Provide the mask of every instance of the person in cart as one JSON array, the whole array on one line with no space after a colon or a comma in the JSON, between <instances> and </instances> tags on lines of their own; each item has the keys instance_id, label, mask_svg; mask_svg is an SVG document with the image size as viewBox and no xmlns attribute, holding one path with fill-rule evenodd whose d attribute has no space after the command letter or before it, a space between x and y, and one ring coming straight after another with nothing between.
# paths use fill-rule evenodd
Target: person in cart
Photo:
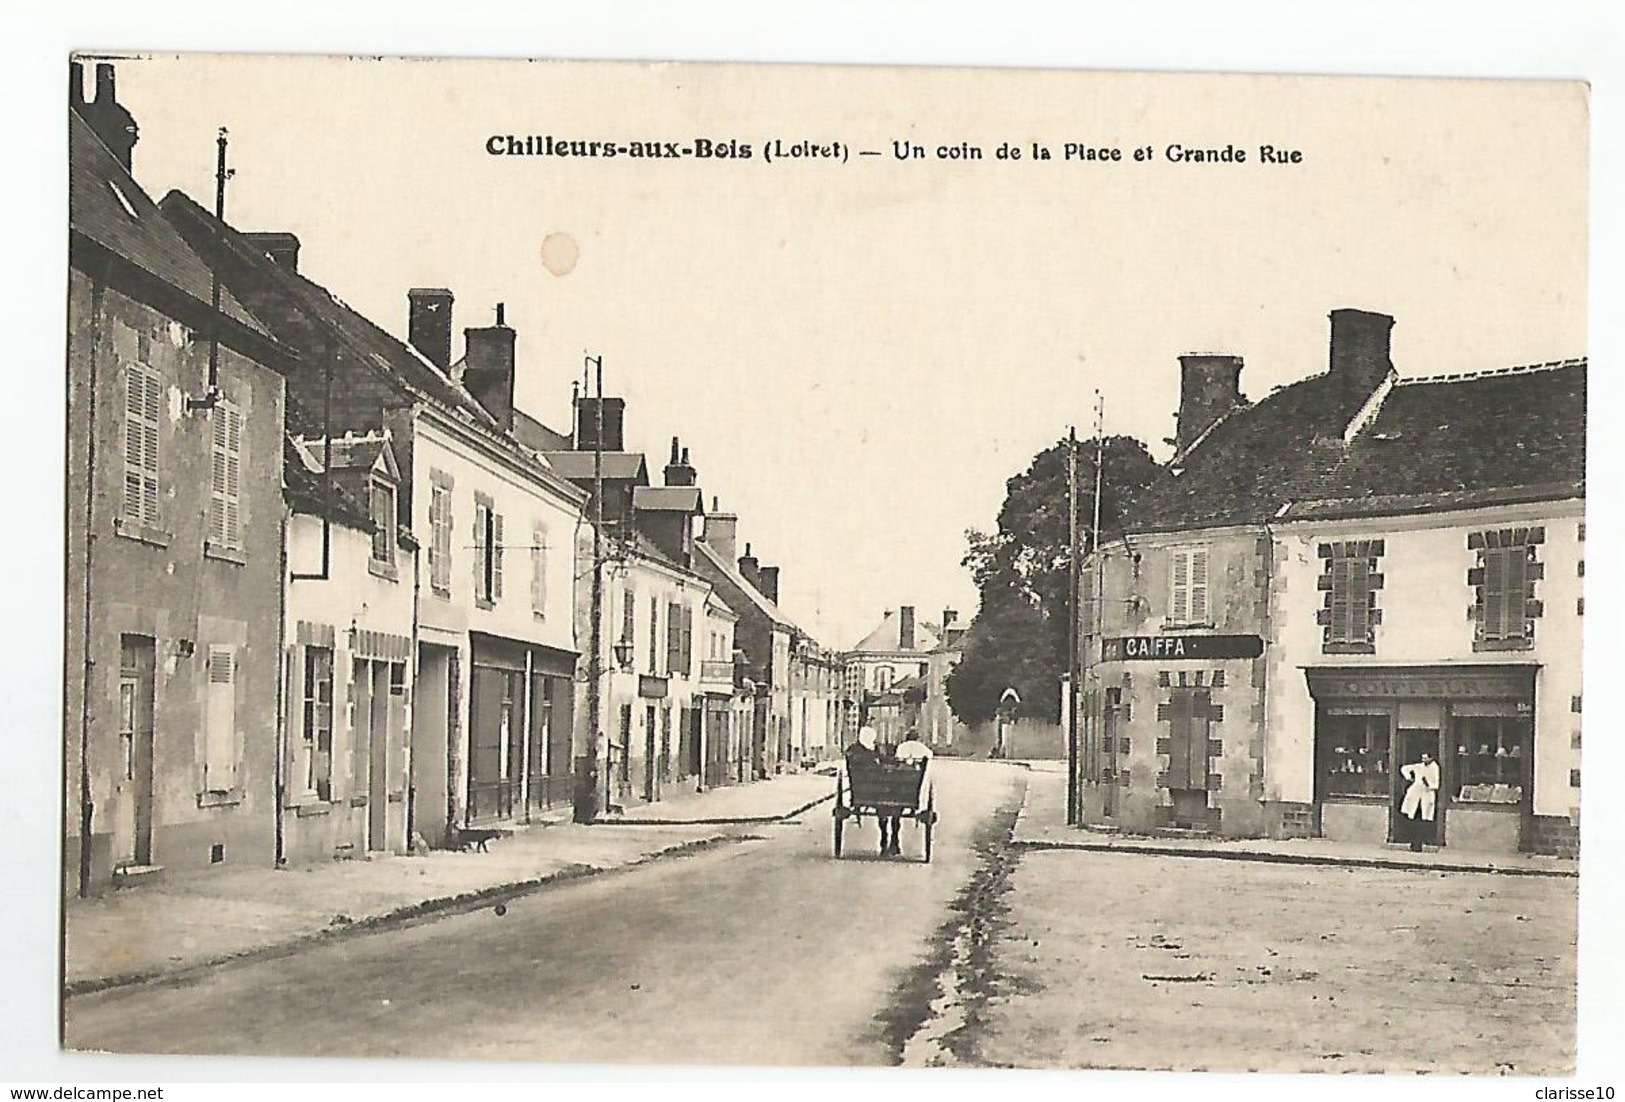
<instances>
[{"instance_id":1,"label":"person in cart","mask_svg":"<svg viewBox=\"0 0 1625 1102\"><path fill-rule=\"evenodd\" d=\"M919 740L917 732L911 729L907 733L904 740L895 747L887 760L923 770L932 753L925 743ZM902 816L897 814L879 816L882 856L901 856L900 836Z\"/></svg>"}]
</instances>

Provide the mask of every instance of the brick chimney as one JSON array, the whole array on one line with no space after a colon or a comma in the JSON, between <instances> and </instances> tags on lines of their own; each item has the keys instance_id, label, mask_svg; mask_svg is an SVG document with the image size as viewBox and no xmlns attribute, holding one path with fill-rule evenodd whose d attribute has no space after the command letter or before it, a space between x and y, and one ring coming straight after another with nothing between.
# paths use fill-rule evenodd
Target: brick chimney
<instances>
[{"instance_id":1,"label":"brick chimney","mask_svg":"<svg viewBox=\"0 0 1625 1102\"><path fill-rule=\"evenodd\" d=\"M583 451L593 451L597 437L598 405L602 401L603 450L609 452L620 452L624 450L623 431L625 400L621 398L598 398L578 396L576 400L576 449Z\"/></svg>"},{"instance_id":2,"label":"brick chimney","mask_svg":"<svg viewBox=\"0 0 1625 1102\"><path fill-rule=\"evenodd\" d=\"M495 324L489 327L465 329L464 386L505 431L512 428L515 378L515 354L516 332L505 325L504 304L497 303Z\"/></svg>"},{"instance_id":3,"label":"brick chimney","mask_svg":"<svg viewBox=\"0 0 1625 1102\"><path fill-rule=\"evenodd\" d=\"M260 249L277 265L293 272L298 271L298 258L301 244L297 236L289 232L250 232L243 235L254 247Z\"/></svg>"},{"instance_id":4,"label":"brick chimney","mask_svg":"<svg viewBox=\"0 0 1625 1102\"><path fill-rule=\"evenodd\" d=\"M689 454L686 448L679 450L679 437L673 436L670 460L664 469L664 484L669 487L691 487L697 485L697 472L689 461Z\"/></svg>"},{"instance_id":5,"label":"brick chimney","mask_svg":"<svg viewBox=\"0 0 1625 1102\"><path fill-rule=\"evenodd\" d=\"M1395 318L1374 312L1346 308L1331 311L1329 374L1345 379L1351 389L1360 394L1371 394L1393 368L1391 357L1391 332Z\"/></svg>"},{"instance_id":6,"label":"brick chimney","mask_svg":"<svg viewBox=\"0 0 1625 1102\"><path fill-rule=\"evenodd\" d=\"M705 515L703 541L725 562L733 562L735 558L738 518L736 514L720 512L719 498L714 497L712 510Z\"/></svg>"},{"instance_id":7,"label":"brick chimney","mask_svg":"<svg viewBox=\"0 0 1625 1102\"><path fill-rule=\"evenodd\" d=\"M87 102L83 93L83 65L73 60L70 64L70 106L79 113L127 171L131 169L133 146L138 142L139 130L133 116L125 107L117 102L114 65L105 61L97 63L95 73L95 98Z\"/></svg>"},{"instance_id":8,"label":"brick chimney","mask_svg":"<svg viewBox=\"0 0 1625 1102\"><path fill-rule=\"evenodd\" d=\"M409 306L408 329L408 343L442 372L450 372L453 328L452 323L454 296L448 288L413 288L408 291Z\"/></svg>"},{"instance_id":9,"label":"brick chimney","mask_svg":"<svg viewBox=\"0 0 1625 1102\"><path fill-rule=\"evenodd\" d=\"M1175 441L1176 453L1184 451L1221 417L1244 402L1239 390L1239 376L1243 366L1242 358L1233 355L1191 354L1179 357L1181 369L1181 389Z\"/></svg>"},{"instance_id":10,"label":"brick chimney","mask_svg":"<svg viewBox=\"0 0 1625 1102\"><path fill-rule=\"evenodd\" d=\"M776 566L764 566L759 569L758 588L769 600L777 605L779 598L779 578L780 568Z\"/></svg>"},{"instance_id":11,"label":"brick chimney","mask_svg":"<svg viewBox=\"0 0 1625 1102\"><path fill-rule=\"evenodd\" d=\"M901 606L899 612L899 649L906 650L914 650L916 645L916 610L914 606Z\"/></svg>"},{"instance_id":12,"label":"brick chimney","mask_svg":"<svg viewBox=\"0 0 1625 1102\"><path fill-rule=\"evenodd\" d=\"M952 609L945 608L942 613L941 624L945 638L948 628L957 621L957 611Z\"/></svg>"},{"instance_id":13,"label":"brick chimney","mask_svg":"<svg viewBox=\"0 0 1625 1102\"><path fill-rule=\"evenodd\" d=\"M745 554L737 560L738 570L741 576L755 588L760 589L759 561L752 553L751 545L747 543L745 547Z\"/></svg>"}]
</instances>

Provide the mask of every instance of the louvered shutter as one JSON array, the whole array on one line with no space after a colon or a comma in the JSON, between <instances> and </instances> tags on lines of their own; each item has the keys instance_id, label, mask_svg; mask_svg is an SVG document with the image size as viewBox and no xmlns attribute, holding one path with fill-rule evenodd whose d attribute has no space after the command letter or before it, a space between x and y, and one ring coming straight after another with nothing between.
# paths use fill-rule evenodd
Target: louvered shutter
<instances>
[{"instance_id":1,"label":"louvered shutter","mask_svg":"<svg viewBox=\"0 0 1625 1102\"><path fill-rule=\"evenodd\" d=\"M1189 623L1208 623L1208 553L1206 549L1192 550L1190 557L1190 610Z\"/></svg>"},{"instance_id":2,"label":"louvered shutter","mask_svg":"<svg viewBox=\"0 0 1625 1102\"><path fill-rule=\"evenodd\" d=\"M242 545L240 505L241 501L241 460L243 425L243 416L240 410L229 406L226 416L228 432L227 447L225 539L228 546L239 549Z\"/></svg>"},{"instance_id":3,"label":"louvered shutter","mask_svg":"<svg viewBox=\"0 0 1625 1102\"><path fill-rule=\"evenodd\" d=\"M1505 561L1505 568L1502 607L1503 611L1502 639L1522 639L1525 635L1525 611L1528 587L1528 549L1522 545L1504 550L1501 554Z\"/></svg>"},{"instance_id":4,"label":"louvered shutter","mask_svg":"<svg viewBox=\"0 0 1625 1102\"><path fill-rule=\"evenodd\" d=\"M1350 578L1350 561L1344 558L1334 557L1329 559L1331 579L1330 618L1330 639L1334 642L1346 642L1349 638Z\"/></svg>"},{"instance_id":5,"label":"louvered shutter","mask_svg":"<svg viewBox=\"0 0 1625 1102\"><path fill-rule=\"evenodd\" d=\"M204 770L204 790L211 792L228 792L236 785L235 679L236 669L235 651L229 647L210 647L208 659L205 723Z\"/></svg>"},{"instance_id":6,"label":"louvered shutter","mask_svg":"<svg viewBox=\"0 0 1625 1102\"><path fill-rule=\"evenodd\" d=\"M1171 589L1169 619L1177 623L1190 622L1190 552L1177 550L1170 553L1171 567Z\"/></svg>"},{"instance_id":7,"label":"louvered shutter","mask_svg":"<svg viewBox=\"0 0 1625 1102\"><path fill-rule=\"evenodd\" d=\"M1363 559L1350 559L1347 564L1348 584L1347 642L1362 644L1369 641L1370 592L1369 585L1369 560Z\"/></svg>"},{"instance_id":8,"label":"louvered shutter","mask_svg":"<svg viewBox=\"0 0 1625 1102\"><path fill-rule=\"evenodd\" d=\"M547 606L547 587L546 582L547 560L547 530L544 524L537 522L533 529L532 554L532 603L533 611L545 615Z\"/></svg>"},{"instance_id":9,"label":"louvered shutter","mask_svg":"<svg viewBox=\"0 0 1625 1102\"><path fill-rule=\"evenodd\" d=\"M1483 607L1483 633L1486 639L1498 640L1506 637L1508 593L1508 566L1506 553L1498 548L1484 552Z\"/></svg>"},{"instance_id":10,"label":"louvered shutter","mask_svg":"<svg viewBox=\"0 0 1625 1102\"><path fill-rule=\"evenodd\" d=\"M473 560L476 600L490 600L490 576L487 552L487 538L488 510L484 504L477 504L475 512L474 527L474 555Z\"/></svg>"},{"instance_id":11,"label":"louvered shutter","mask_svg":"<svg viewBox=\"0 0 1625 1102\"><path fill-rule=\"evenodd\" d=\"M124 514L127 519L149 527L158 526L158 424L160 412L161 388L155 376L138 367L132 366L127 370L125 432L125 491Z\"/></svg>"},{"instance_id":12,"label":"louvered shutter","mask_svg":"<svg viewBox=\"0 0 1625 1102\"><path fill-rule=\"evenodd\" d=\"M495 602L501 599L503 590L502 580L504 543L503 528L503 517L499 514L492 513L491 544L490 552L492 581L491 600Z\"/></svg>"}]
</instances>

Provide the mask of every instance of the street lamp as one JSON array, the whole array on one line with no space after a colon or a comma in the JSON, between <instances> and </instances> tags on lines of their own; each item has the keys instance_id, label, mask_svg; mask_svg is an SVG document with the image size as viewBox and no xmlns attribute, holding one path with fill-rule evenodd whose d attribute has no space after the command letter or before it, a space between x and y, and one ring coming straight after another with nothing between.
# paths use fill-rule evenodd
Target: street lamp
<instances>
[{"instance_id":1,"label":"street lamp","mask_svg":"<svg viewBox=\"0 0 1625 1102\"><path fill-rule=\"evenodd\" d=\"M614 656L619 667L623 670L631 670L634 659L634 644L631 639L623 638L613 646Z\"/></svg>"}]
</instances>

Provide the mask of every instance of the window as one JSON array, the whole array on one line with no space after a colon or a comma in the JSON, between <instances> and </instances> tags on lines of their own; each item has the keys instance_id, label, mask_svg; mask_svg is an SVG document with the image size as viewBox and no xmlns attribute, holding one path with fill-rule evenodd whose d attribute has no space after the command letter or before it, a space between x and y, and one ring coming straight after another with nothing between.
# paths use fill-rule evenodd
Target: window
<instances>
[{"instance_id":1,"label":"window","mask_svg":"<svg viewBox=\"0 0 1625 1102\"><path fill-rule=\"evenodd\" d=\"M659 598L651 594L650 603L649 646L648 673L652 675L658 674L659 622Z\"/></svg>"},{"instance_id":2,"label":"window","mask_svg":"<svg viewBox=\"0 0 1625 1102\"><path fill-rule=\"evenodd\" d=\"M327 647L309 646L304 651L303 721L295 775L301 779L306 792L313 793L321 800L331 799L331 771L333 700L333 650Z\"/></svg>"},{"instance_id":3,"label":"window","mask_svg":"<svg viewBox=\"0 0 1625 1102\"><path fill-rule=\"evenodd\" d=\"M235 711L235 650L230 647L211 646L208 650L204 742L203 781L204 792L223 793L232 791L236 785L237 761Z\"/></svg>"},{"instance_id":4,"label":"window","mask_svg":"<svg viewBox=\"0 0 1625 1102\"><path fill-rule=\"evenodd\" d=\"M395 489L386 483L375 480L370 483L370 515L374 528L371 546L371 558L376 563L393 565L395 555Z\"/></svg>"},{"instance_id":5,"label":"window","mask_svg":"<svg viewBox=\"0 0 1625 1102\"><path fill-rule=\"evenodd\" d=\"M669 673L675 675L682 671L682 605L668 602L666 622L666 667Z\"/></svg>"},{"instance_id":6,"label":"window","mask_svg":"<svg viewBox=\"0 0 1625 1102\"><path fill-rule=\"evenodd\" d=\"M622 620L620 636L618 642L622 642L635 645L635 620L636 596L633 587L628 583L623 590L622 605Z\"/></svg>"},{"instance_id":7,"label":"window","mask_svg":"<svg viewBox=\"0 0 1625 1102\"><path fill-rule=\"evenodd\" d=\"M545 618L547 602L547 570L548 532L545 524L539 521L534 524L531 549L532 576L531 595L533 614Z\"/></svg>"},{"instance_id":8,"label":"window","mask_svg":"<svg viewBox=\"0 0 1625 1102\"><path fill-rule=\"evenodd\" d=\"M1385 713L1364 714L1326 714L1321 717L1318 728L1323 794L1327 796L1370 796L1387 798L1391 788L1390 761L1390 716Z\"/></svg>"},{"instance_id":9,"label":"window","mask_svg":"<svg viewBox=\"0 0 1625 1102\"><path fill-rule=\"evenodd\" d=\"M1452 726L1457 744L1454 780L1460 785L1457 800L1465 802L1492 803L1518 803L1522 800L1526 760L1529 752L1529 719L1518 716L1458 716L1453 717Z\"/></svg>"},{"instance_id":10,"label":"window","mask_svg":"<svg viewBox=\"0 0 1625 1102\"><path fill-rule=\"evenodd\" d=\"M503 517L494 512L491 500L483 495L476 495L475 526L475 595L477 605L490 608L500 601L502 594L503 540Z\"/></svg>"},{"instance_id":11,"label":"window","mask_svg":"<svg viewBox=\"0 0 1625 1102\"><path fill-rule=\"evenodd\" d=\"M158 479L159 461L159 421L162 398L162 388L157 376L144 368L132 365L127 370L125 433L125 493L123 518L142 527L155 528L160 524Z\"/></svg>"},{"instance_id":12,"label":"window","mask_svg":"<svg viewBox=\"0 0 1625 1102\"><path fill-rule=\"evenodd\" d=\"M215 547L239 551L242 546L240 494L241 486L241 452L243 420L242 412L228 402L219 402L212 413L213 433L209 519L209 543Z\"/></svg>"},{"instance_id":13,"label":"window","mask_svg":"<svg viewBox=\"0 0 1625 1102\"><path fill-rule=\"evenodd\" d=\"M451 581L452 540L451 487L437 480L432 482L429 512L430 539L428 552L431 589L444 596L449 596Z\"/></svg>"},{"instance_id":14,"label":"window","mask_svg":"<svg viewBox=\"0 0 1625 1102\"><path fill-rule=\"evenodd\" d=\"M1532 645L1535 623L1542 613L1541 602L1535 599L1536 583L1543 577L1543 566L1538 559L1538 545L1544 541L1544 529L1537 527L1472 533L1469 537L1469 548L1478 552L1478 565L1469 570L1468 581L1474 591L1475 649L1488 650L1524 649Z\"/></svg>"},{"instance_id":15,"label":"window","mask_svg":"<svg viewBox=\"0 0 1625 1102\"><path fill-rule=\"evenodd\" d=\"M1174 624L1205 624L1209 622L1208 555L1207 548L1187 548L1170 550L1170 598L1168 620Z\"/></svg>"},{"instance_id":16,"label":"window","mask_svg":"<svg viewBox=\"0 0 1625 1102\"><path fill-rule=\"evenodd\" d=\"M1317 584L1324 595L1322 607L1317 614L1317 622L1323 627L1323 651L1327 653L1375 653L1375 626L1381 623L1381 610L1377 608L1377 595L1384 583L1378 567L1385 548L1383 540L1363 540L1319 544L1318 553L1325 566Z\"/></svg>"},{"instance_id":17,"label":"window","mask_svg":"<svg viewBox=\"0 0 1625 1102\"><path fill-rule=\"evenodd\" d=\"M894 669L890 666L879 666L875 672L875 686L878 691L885 692L890 689L895 675Z\"/></svg>"}]
</instances>

